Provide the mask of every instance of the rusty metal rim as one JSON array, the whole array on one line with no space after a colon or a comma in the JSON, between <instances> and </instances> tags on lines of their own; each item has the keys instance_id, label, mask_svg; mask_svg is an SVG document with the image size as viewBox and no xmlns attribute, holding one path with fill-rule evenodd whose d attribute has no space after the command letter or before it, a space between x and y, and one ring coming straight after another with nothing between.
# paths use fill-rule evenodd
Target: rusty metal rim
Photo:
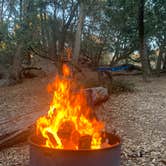
<instances>
[{"instance_id":1,"label":"rusty metal rim","mask_svg":"<svg viewBox=\"0 0 166 166\"><path fill-rule=\"evenodd\" d=\"M32 141L32 138L36 136L35 135L31 135L28 139L29 144L34 146L40 148L47 150L51 151L49 150L56 152L54 151L61 152L87 152L85 151L90 152L90 151L94 152L94 151L109 150L115 148L119 146L121 146L121 140L119 136L117 135L113 135L116 137L117 141L118 142L114 144L109 147L102 148L98 149L81 149L77 150L69 149L60 149L50 148L42 146L41 146L38 144L34 143L34 141ZM107 134L109 134L108 132Z\"/></svg>"}]
</instances>

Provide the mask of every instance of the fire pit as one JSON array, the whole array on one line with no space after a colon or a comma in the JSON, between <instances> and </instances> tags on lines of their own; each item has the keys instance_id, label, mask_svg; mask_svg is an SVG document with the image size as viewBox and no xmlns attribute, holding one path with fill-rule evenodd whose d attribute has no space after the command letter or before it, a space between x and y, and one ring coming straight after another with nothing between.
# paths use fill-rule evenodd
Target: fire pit
<instances>
[{"instance_id":1,"label":"fire pit","mask_svg":"<svg viewBox=\"0 0 166 166\"><path fill-rule=\"evenodd\" d=\"M81 166L120 166L120 140L118 136L111 134L105 133L105 127L104 123L98 120L93 115L93 109L89 106L87 97L83 88L79 87L74 80L71 75L70 69L65 63L63 66L63 75L59 76L57 75L54 82L48 86L48 91L53 93L53 99L50 105L50 109L46 115L39 118L36 123L36 132L34 136L30 137L29 141L30 143L30 166L74 166L78 165Z\"/></svg>"},{"instance_id":2,"label":"fire pit","mask_svg":"<svg viewBox=\"0 0 166 166\"><path fill-rule=\"evenodd\" d=\"M30 166L120 166L120 140L118 136L110 134L107 133L106 136L109 140L110 147L103 148L99 149L89 150L85 149L79 150L73 150L57 149L53 149L45 147L41 147L38 143L38 139L34 136L33 136L29 139L30 145Z\"/></svg>"}]
</instances>

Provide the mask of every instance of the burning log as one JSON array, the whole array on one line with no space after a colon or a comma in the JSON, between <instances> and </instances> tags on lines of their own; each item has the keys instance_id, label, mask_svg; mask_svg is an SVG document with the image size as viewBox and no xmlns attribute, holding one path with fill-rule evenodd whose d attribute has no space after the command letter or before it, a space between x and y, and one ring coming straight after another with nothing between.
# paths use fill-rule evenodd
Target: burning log
<instances>
[{"instance_id":1,"label":"burning log","mask_svg":"<svg viewBox=\"0 0 166 166\"><path fill-rule=\"evenodd\" d=\"M36 135L37 141L40 145L44 145L46 141L46 138L42 137L41 133L40 135L39 133L37 137Z\"/></svg>"},{"instance_id":2,"label":"burning log","mask_svg":"<svg viewBox=\"0 0 166 166\"><path fill-rule=\"evenodd\" d=\"M75 130L75 131L72 132L71 139L74 144L77 145L79 144L80 137L80 133L79 132Z\"/></svg>"},{"instance_id":3,"label":"burning log","mask_svg":"<svg viewBox=\"0 0 166 166\"><path fill-rule=\"evenodd\" d=\"M78 132L76 131L74 123L71 121L66 121L62 123L59 128L57 134L58 136L61 140L62 144L65 149L71 149L73 148L74 150L75 146L75 142L77 142L77 138L75 139L73 141L72 139L74 135L77 135L77 136L78 138L78 135L76 134L79 134L75 132Z\"/></svg>"},{"instance_id":4,"label":"burning log","mask_svg":"<svg viewBox=\"0 0 166 166\"><path fill-rule=\"evenodd\" d=\"M92 136L88 135L83 135L85 136L81 136L79 140L78 149L90 149L91 147Z\"/></svg>"},{"instance_id":5,"label":"burning log","mask_svg":"<svg viewBox=\"0 0 166 166\"><path fill-rule=\"evenodd\" d=\"M71 121L66 121L62 123L59 128L57 134L59 137L59 138L64 139L65 139L69 140L71 137L72 132L75 131L75 126L73 122Z\"/></svg>"},{"instance_id":6,"label":"burning log","mask_svg":"<svg viewBox=\"0 0 166 166\"><path fill-rule=\"evenodd\" d=\"M51 143L54 145L52 145L53 147L57 146L57 142L52 133L48 132L47 133L47 134ZM51 145L50 144L50 146L51 146Z\"/></svg>"}]
</instances>

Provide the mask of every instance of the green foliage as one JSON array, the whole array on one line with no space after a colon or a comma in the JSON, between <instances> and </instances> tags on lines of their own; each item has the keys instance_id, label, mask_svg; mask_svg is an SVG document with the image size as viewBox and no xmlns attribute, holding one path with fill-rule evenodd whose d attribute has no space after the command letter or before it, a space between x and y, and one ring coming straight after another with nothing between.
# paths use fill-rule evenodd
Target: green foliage
<instances>
[{"instance_id":1,"label":"green foliage","mask_svg":"<svg viewBox=\"0 0 166 166\"><path fill-rule=\"evenodd\" d=\"M40 0L13 0L11 1L0 1L0 6L4 6L0 10L0 60L6 63L9 63L14 55L17 47L21 44L23 45L23 54L21 55L23 59L30 54L34 54L30 48L31 47L37 50L41 50L44 55L56 59L59 54L58 50L63 49L64 42L73 48L74 44L75 34L78 21L79 3L83 1L85 8L85 18L82 37L81 48L81 52L84 56L88 56L91 58L94 65L98 65L101 58L107 52L113 52L115 57L112 62L116 63L121 60L127 59L134 51L139 49L138 38L138 12L139 0L103 0L87 1L59 0L55 1L51 0L50 1ZM154 54L150 55L153 49L157 48L157 47L165 49L166 37L166 0L145 0L145 17L144 21L145 25L145 39L148 53L151 58Z\"/></svg>"}]
</instances>

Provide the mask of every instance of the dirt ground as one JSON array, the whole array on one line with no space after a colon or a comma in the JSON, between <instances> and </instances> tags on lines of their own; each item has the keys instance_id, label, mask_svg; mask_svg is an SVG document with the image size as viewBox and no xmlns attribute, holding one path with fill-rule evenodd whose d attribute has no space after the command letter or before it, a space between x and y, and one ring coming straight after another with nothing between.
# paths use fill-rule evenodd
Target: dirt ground
<instances>
[{"instance_id":1,"label":"dirt ground","mask_svg":"<svg viewBox=\"0 0 166 166\"><path fill-rule=\"evenodd\" d=\"M111 94L109 100L101 107L96 111L99 118L106 122L106 127L108 131L115 130L119 134L122 139L122 145L121 166L162 166L166 165L166 95L166 75L159 78L153 78L150 83L143 83L141 76L122 76L117 79L128 81L134 83L135 87L135 91L131 93L127 92L118 94ZM14 118L19 115L27 113L35 109L38 110L48 109L50 97L46 92L46 86L50 79L45 77L43 78L35 78L31 80L25 80L24 83L9 87L0 87L0 123L9 117ZM0 151L0 166L28 166L29 160L29 147L27 143L23 143Z\"/></svg>"}]
</instances>

